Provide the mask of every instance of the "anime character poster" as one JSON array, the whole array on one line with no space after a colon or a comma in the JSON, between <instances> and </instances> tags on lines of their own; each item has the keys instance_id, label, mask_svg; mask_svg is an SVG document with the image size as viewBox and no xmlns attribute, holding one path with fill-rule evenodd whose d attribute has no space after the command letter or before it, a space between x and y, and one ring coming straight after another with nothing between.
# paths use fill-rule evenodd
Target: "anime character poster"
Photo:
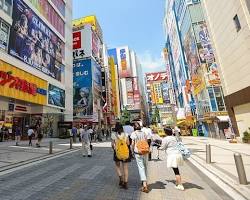
<instances>
[{"instance_id":1,"label":"anime character poster","mask_svg":"<svg viewBox=\"0 0 250 200\"><path fill-rule=\"evenodd\" d=\"M51 105L57 106L59 107L63 107L64 109L65 105L65 90L62 89L55 86L51 84L49 84L48 95L48 103Z\"/></svg>"},{"instance_id":2,"label":"anime character poster","mask_svg":"<svg viewBox=\"0 0 250 200\"><path fill-rule=\"evenodd\" d=\"M86 59L88 60L78 60L74 61L73 68L73 92L74 90L73 96L73 100L74 106L73 111L74 117L75 119L79 118L92 118L93 114L93 102L92 81L92 68L91 70L92 63L91 59Z\"/></svg>"},{"instance_id":3,"label":"anime character poster","mask_svg":"<svg viewBox=\"0 0 250 200\"><path fill-rule=\"evenodd\" d=\"M40 18L21 0L14 0L13 3L13 15L12 13L13 22L11 27L9 43L9 54L31 66L56 79L61 81L61 71L64 66L61 61L64 59L64 44Z\"/></svg>"}]
</instances>

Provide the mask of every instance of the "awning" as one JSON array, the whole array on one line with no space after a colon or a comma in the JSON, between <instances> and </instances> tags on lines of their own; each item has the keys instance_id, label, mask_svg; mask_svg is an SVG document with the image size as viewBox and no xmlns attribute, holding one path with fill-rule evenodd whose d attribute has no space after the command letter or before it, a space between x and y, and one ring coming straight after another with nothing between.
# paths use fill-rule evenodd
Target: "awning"
<instances>
[{"instance_id":1,"label":"awning","mask_svg":"<svg viewBox=\"0 0 250 200\"><path fill-rule=\"evenodd\" d=\"M229 118L230 120L229 116L216 116L216 118L218 118L220 122L229 122Z\"/></svg>"}]
</instances>

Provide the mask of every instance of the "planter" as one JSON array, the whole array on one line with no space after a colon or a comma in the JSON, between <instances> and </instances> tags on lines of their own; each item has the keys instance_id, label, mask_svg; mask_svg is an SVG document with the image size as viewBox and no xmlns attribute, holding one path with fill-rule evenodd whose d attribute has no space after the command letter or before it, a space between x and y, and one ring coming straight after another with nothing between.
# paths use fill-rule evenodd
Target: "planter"
<instances>
[{"instance_id":1,"label":"planter","mask_svg":"<svg viewBox=\"0 0 250 200\"><path fill-rule=\"evenodd\" d=\"M249 139L247 138L248 139L244 138L242 139L243 143L245 143L250 144L250 137Z\"/></svg>"}]
</instances>

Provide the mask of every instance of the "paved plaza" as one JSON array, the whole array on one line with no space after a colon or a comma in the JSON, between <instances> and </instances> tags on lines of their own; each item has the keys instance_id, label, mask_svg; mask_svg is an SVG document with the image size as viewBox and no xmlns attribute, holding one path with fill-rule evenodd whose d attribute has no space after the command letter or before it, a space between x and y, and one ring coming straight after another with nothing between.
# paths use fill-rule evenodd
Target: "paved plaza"
<instances>
[{"instance_id":1,"label":"paved plaza","mask_svg":"<svg viewBox=\"0 0 250 200\"><path fill-rule=\"evenodd\" d=\"M0 178L0 199L3 200L83 200L118 200L122 199L127 200L131 199L152 200L211 200L231 200L223 191L207 178L189 162L186 162L184 166L180 170L183 177L185 191L179 191L174 188L174 176L172 170L166 169L166 157L164 152L160 152L160 160L156 159L157 150L154 150L153 156L153 160L148 163L148 173L150 193L146 194L139 192L140 181L135 161L132 161L129 167L129 187L128 191L118 188L118 180L114 170L114 164L112 160L112 150L108 142L94 144L94 152L92 158L83 158L80 151L77 151L63 155L58 156L53 159L43 161L39 163L34 163L26 167L16 170L2 172Z\"/></svg>"}]
</instances>

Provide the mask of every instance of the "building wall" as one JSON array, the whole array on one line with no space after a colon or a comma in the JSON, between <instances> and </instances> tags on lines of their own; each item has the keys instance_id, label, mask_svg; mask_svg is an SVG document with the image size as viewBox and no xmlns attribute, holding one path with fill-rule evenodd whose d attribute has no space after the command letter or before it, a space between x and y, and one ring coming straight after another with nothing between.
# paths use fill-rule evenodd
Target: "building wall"
<instances>
[{"instance_id":1,"label":"building wall","mask_svg":"<svg viewBox=\"0 0 250 200\"><path fill-rule=\"evenodd\" d=\"M250 127L250 103L246 103L248 104L245 104L234 107L234 111L236 116L236 120L238 125L239 132L241 137L243 137L243 132L248 130Z\"/></svg>"},{"instance_id":2,"label":"building wall","mask_svg":"<svg viewBox=\"0 0 250 200\"><path fill-rule=\"evenodd\" d=\"M223 84L224 92L225 96L229 95L249 86L250 84L250 70L249 66L250 62L250 56L249 58L250 50L249 48L250 44L250 35L249 26L247 20L249 17L249 13L245 14L242 6L241 1L227 0L223 0L219 1L215 0L205 0L203 4L207 14L212 34L213 39L221 69L222 76L224 80L224 86ZM236 14L238 15L241 25L241 29L238 33L236 30L233 19ZM215 6L218 9L214 9Z\"/></svg>"}]
</instances>

